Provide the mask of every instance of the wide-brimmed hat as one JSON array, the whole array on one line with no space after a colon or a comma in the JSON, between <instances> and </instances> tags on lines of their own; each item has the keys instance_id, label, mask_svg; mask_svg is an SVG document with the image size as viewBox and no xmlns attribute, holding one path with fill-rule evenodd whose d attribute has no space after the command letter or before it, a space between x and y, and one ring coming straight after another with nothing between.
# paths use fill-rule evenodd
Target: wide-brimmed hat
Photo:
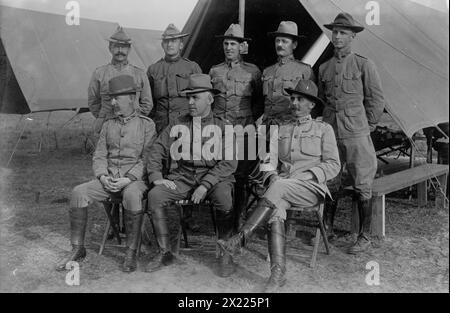
<instances>
[{"instance_id":1,"label":"wide-brimmed hat","mask_svg":"<svg viewBox=\"0 0 450 313\"><path fill-rule=\"evenodd\" d=\"M247 41L251 41L251 38L245 38L241 27L239 24L231 24L224 34L225 35L217 35L215 36L216 38L229 39L237 40L239 42Z\"/></svg>"},{"instance_id":2,"label":"wide-brimmed hat","mask_svg":"<svg viewBox=\"0 0 450 313\"><path fill-rule=\"evenodd\" d=\"M114 77L108 81L109 85L108 95L113 96L128 94L133 94L142 90L138 87L134 81L133 77L129 75L121 75L119 76Z\"/></svg>"},{"instance_id":3,"label":"wide-brimmed hat","mask_svg":"<svg viewBox=\"0 0 450 313\"><path fill-rule=\"evenodd\" d=\"M306 36L298 34L298 28L296 23L292 21L281 21L277 30L277 31L273 32L269 32L268 35L273 37L280 36L286 36L291 37L298 40L299 39L306 38Z\"/></svg>"},{"instance_id":4,"label":"wide-brimmed hat","mask_svg":"<svg viewBox=\"0 0 450 313\"><path fill-rule=\"evenodd\" d=\"M163 33L161 38L162 40L171 39L181 38L185 37L189 35L188 33L181 33L179 29L172 23L168 25L168 26Z\"/></svg>"},{"instance_id":5,"label":"wide-brimmed hat","mask_svg":"<svg viewBox=\"0 0 450 313\"><path fill-rule=\"evenodd\" d=\"M211 80L210 76L207 74L202 74L198 73L196 74L191 74L189 78L189 80L188 87L183 90L182 90L181 94L185 96L192 94L208 91L212 92L215 95L220 93L221 92L217 89L212 88Z\"/></svg>"},{"instance_id":6,"label":"wide-brimmed hat","mask_svg":"<svg viewBox=\"0 0 450 313\"><path fill-rule=\"evenodd\" d=\"M324 24L324 26L328 29L333 30L334 27L340 27L347 28L352 30L356 33L360 32L365 29L364 28L363 26L358 25L351 15L349 13L343 12L344 13L339 13L336 17L333 23L328 24Z\"/></svg>"},{"instance_id":7,"label":"wide-brimmed hat","mask_svg":"<svg viewBox=\"0 0 450 313\"><path fill-rule=\"evenodd\" d=\"M118 26L116 30L112 36L111 34L111 37L107 39L109 42L122 44L126 44L131 45L132 40L131 39L121 26Z\"/></svg>"},{"instance_id":8,"label":"wide-brimmed hat","mask_svg":"<svg viewBox=\"0 0 450 313\"><path fill-rule=\"evenodd\" d=\"M324 104L322 100L318 96L318 88L314 82L310 80L300 80L294 89L290 88L285 88L285 91L290 95L295 94L303 96L315 102L316 103L316 107L318 106L323 107Z\"/></svg>"}]
</instances>

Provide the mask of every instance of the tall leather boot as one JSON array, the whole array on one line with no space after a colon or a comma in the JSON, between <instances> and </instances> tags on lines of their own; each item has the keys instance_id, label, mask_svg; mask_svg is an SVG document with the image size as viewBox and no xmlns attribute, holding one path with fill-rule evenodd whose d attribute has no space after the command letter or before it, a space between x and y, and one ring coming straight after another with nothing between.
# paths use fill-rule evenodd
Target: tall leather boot
<instances>
[{"instance_id":1,"label":"tall leather boot","mask_svg":"<svg viewBox=\"0 0 450 313\"><path fill-rule=\"evenodd\" d=\"M277 220L271 223L270 228L270 232L268 238L268 243L271 265L271 275L269 279L264 288L264 292L272 293L277 291L279 287L282 287L286 282L285 274L286 270L286 257L285 226L284 221Z\"/></svg>"},{"instance_id":2,"label":"tall leather boot","mask_svg":"<svg viewBox=\"0 0 450 313\"><path fill-rule=\"evenodd\" d=\"M216 220L218 235L218 239L226 241L230 238L233 230L234 222L234 216L233 211L226 212L217 210L216 213ZM234 264L230 253L226 251L220 251L219 260L219 268L218 273L220 277L227 277L233 274L236 269Z\"/></svg>"},{"instance_id":3,"label":"tall leather boot","mask_svg":"<svg viewBox=\"0 0 450 313\"><path fill-rule=\"evenodd\" d=\"M175 258L171 251L171 247L170 236L168 225L168 220L165 207L162 207L155 210L153 216L153 221L156 235L160 249L159 255L149 262L145 268L145 272L152 272L157 271L161 269L165 266L168 266L174 263Z\"/></svg>"},{"instance_id":4,"label":"tall leather boot","mask_svg":"<svg viewBox=\"0 0 450 313\"><path fill-rule=\"evenodd\" d=\"M71 261L79 262L83 260L86 256L86 250L84 246L84 242L87 222L87 207L83 207L81 208L70 208L69 210L71 233L71 237L72 251L61 260L56 266L56 271L66 271L66 264Z\"/></svg>"},{"instance_id":5,"label":"tall leather boot","mask_svg":"<svg viewBox=\"0 0 450 313\"><path fill-rule=\"evenodd\" d=\"M137 266L136 250L137 250L139 240L141 233L141 229L143 216L143 212L141 211L136 212L128 210L124 210L125 225L126 235L126 244L127 248L125 258L122 267L122 272L132 272L136 270Z\"/></svg>"},{"instance_id":6,"label":"tall leather boot","mask_svg":"<svg viewBox=\"0 0 450 313\"><path fill-rule=\"evenodd\" d=\"M229 240L218 240L218 244L222 251L227 252L234 254L237 249L245 245L245 243L254 231L259 225L264 225L270 217L273 211L276 207L270 201L263 197L258 203L258 205L255 210L246 221L238 233L230 238Z\"/></svg>"},{"instance_id":7,"label":"tall leather boot","mask_svg":"<svg viewBox=\"0 0 450 313\"><path fill-rule=\"evenodd\" d=\"M372 215L371 200L367 199L365 200L359 200L358 205L360 220L360 231L356 243L349 248L348 253L351 254L356 254L367 251L371 246L370 236L371 216Z\"/></svg>"}]
</instances>

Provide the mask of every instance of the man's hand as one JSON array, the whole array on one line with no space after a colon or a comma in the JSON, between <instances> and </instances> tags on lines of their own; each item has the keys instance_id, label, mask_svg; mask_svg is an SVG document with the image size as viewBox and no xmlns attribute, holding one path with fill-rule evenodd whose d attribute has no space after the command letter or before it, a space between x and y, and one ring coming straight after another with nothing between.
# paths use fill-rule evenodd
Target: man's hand
<instances>
[{"instance_id":1,"label":"man's hand","mask_svg":"<svg viewBox=\"0 0 450 313\"><path fill-rule=\"evenodd\" d=\"M107 175L102 175L99 179L103 186L105 190L106 190L110 192L114 192L115 191L111 191L114 189L113 184L113 178Z\"/></svg>"},{"instance_id":2,"label":"man's hand","mask_svg":"<svg viewBox=\"0 0 450 313\"><path fill-rule=\"evenodd\" d=\"M201 202L206 195L207 191L207 189L205 186L201 185L200 186L196 188L196 189L192 195L191 200L194 204L197 204Z\"/></svg>"},{"instance_id":3,"label":"man's hand","mask_svg":"<svg viewBox=\"0 0 450 313\"><path fill-rule=\"evenodd\" d=\"M132 182L128 177L124 177L116 179L111 179L112 192L118 192L120 191Z\"/></svg>"},{"instance_id":4,"label":"man's hand","mask_svg":"<svg viewBox=\"0 0 450 313\"><path fill-rule=\"evenodd\" d=\"M153 183L155 186L159 185L163 185L170 189L175 190L177 188L175 183L173 181L165 179L160 179L153 181Z\"/></svg>"}]
</instances>

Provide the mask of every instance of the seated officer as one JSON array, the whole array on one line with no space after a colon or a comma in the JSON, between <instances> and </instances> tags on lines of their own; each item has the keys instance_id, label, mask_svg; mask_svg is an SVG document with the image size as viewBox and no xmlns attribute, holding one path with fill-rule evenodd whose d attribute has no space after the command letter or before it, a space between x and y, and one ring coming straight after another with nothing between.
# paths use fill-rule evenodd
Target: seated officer
<instances>
[{"instance_id":1,"label":"seated officer","mask_svg":"<svg viewBox=\"0 0 450 313\"><path fill-rule=\"evenodd\" d=\"M213 115L211 108L213 101L213 95L219 91L212 88L210 76L205 74L192 74L189 79L189 84L185 92L189 99L189 108L190 114L180 117L177 121L172 121L161 133L149 152L147 166L149 181L155 185L148 194L149 208L152 213L155 230L161 251L160 256L148 264L146 271L153 272L173 263L174 259L171 249L167 219L167 204L173 201L189 198L196 205L206 198L210 200L216 211L216 219L218 230L218 237L225 240L229 238L233 227L232 200L232 194L234 179L233 175L237 166L237 161L224 159L225 151L232 149L233 139L230 144L224 140L226 120ZM235 270L229 253L223 253L220 257L220 276L229 276ZM162 163L169 158L177 161L177 167L164 179L162 173ZM210 154L205 153L206 150L210 151L215 147L208 146L215 137L220 142L219 148ZM221 132L221 136L205 137L201 135L210 136L210 130L215 128ZM181 149L187 153L179 156L174 148L182 140Z\"/></svg>"},{"instance_id":2,"label":"seated officer","mask_svg":"<svg viewBox=\"0 0 450 313\"><path fill-rule=\"evenodd\" d=\"M104 201L113 195L122 196L125 218L126 239L127 252L121 269L125 272L132 272L137 268L136 253L142 219L142 197L148 188L145 179L144 154L155 138L155 123L149 118L138 114L136 110L137 104L136 93L140 91L136 86L132 76L122 75L112 78L109 82L109 95L112 99L114 118L106 121L103 125L93 158L93 168L96 179L75 187L72 192L69 212L70 216L72 252L61 262L57 266L57 270L61 271L65 270L66 263L70 261L82 261L86 255L86 250L84 246L84 240L87 222L87 207L93 201Z\"/></svg>"},{"instance_id":3,"label":"seated officer","mask_svg":"<svg viewBox=\"0 0 450 313\"><path fill-rule=\"evenodd\" d=\"M310 114L312 109L317 105L322 105L322 101L317 96L317 87L311 80L301 80L294 89L287 88L286 92L290 95L291 106L294 114L291 121L281 126L278 133L278 156L272 166L273 170L264 172L264 180L268 182L268 188L255 209L238 233L229 240L218 240L221 250L232 253L248 239L258 225L269 224L270 232L268 236L269 250L271 265L271 275L265 287L265 291L272 292L285 283L285 228L286 210L295 207L309 207L317 205L329 192L325 182L339 174L340 166L339 156L335 136L332 128L329 124L312 119ZM269 152L273 155L273 151Z\"/></svg>"}]
</instances>

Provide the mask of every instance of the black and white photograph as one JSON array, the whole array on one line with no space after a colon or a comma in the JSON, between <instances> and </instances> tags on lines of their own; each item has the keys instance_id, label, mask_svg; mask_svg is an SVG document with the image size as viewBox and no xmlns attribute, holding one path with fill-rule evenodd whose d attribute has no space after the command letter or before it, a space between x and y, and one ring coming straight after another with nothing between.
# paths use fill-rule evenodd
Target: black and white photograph
<instances>
[{"instance_id":1,"label":"black and white photograph","mask_svg":"<svg viewBox=\"0 0 450 313\"><path fill-rule=\"evenodd\" d=\"M139 293L164 294L165 307L182 311L253 310L266 311L279 306L274 294L314 293L449 293L449 0L37 0L0 0L0 293Z\"/></svg>"}]
</instances>

